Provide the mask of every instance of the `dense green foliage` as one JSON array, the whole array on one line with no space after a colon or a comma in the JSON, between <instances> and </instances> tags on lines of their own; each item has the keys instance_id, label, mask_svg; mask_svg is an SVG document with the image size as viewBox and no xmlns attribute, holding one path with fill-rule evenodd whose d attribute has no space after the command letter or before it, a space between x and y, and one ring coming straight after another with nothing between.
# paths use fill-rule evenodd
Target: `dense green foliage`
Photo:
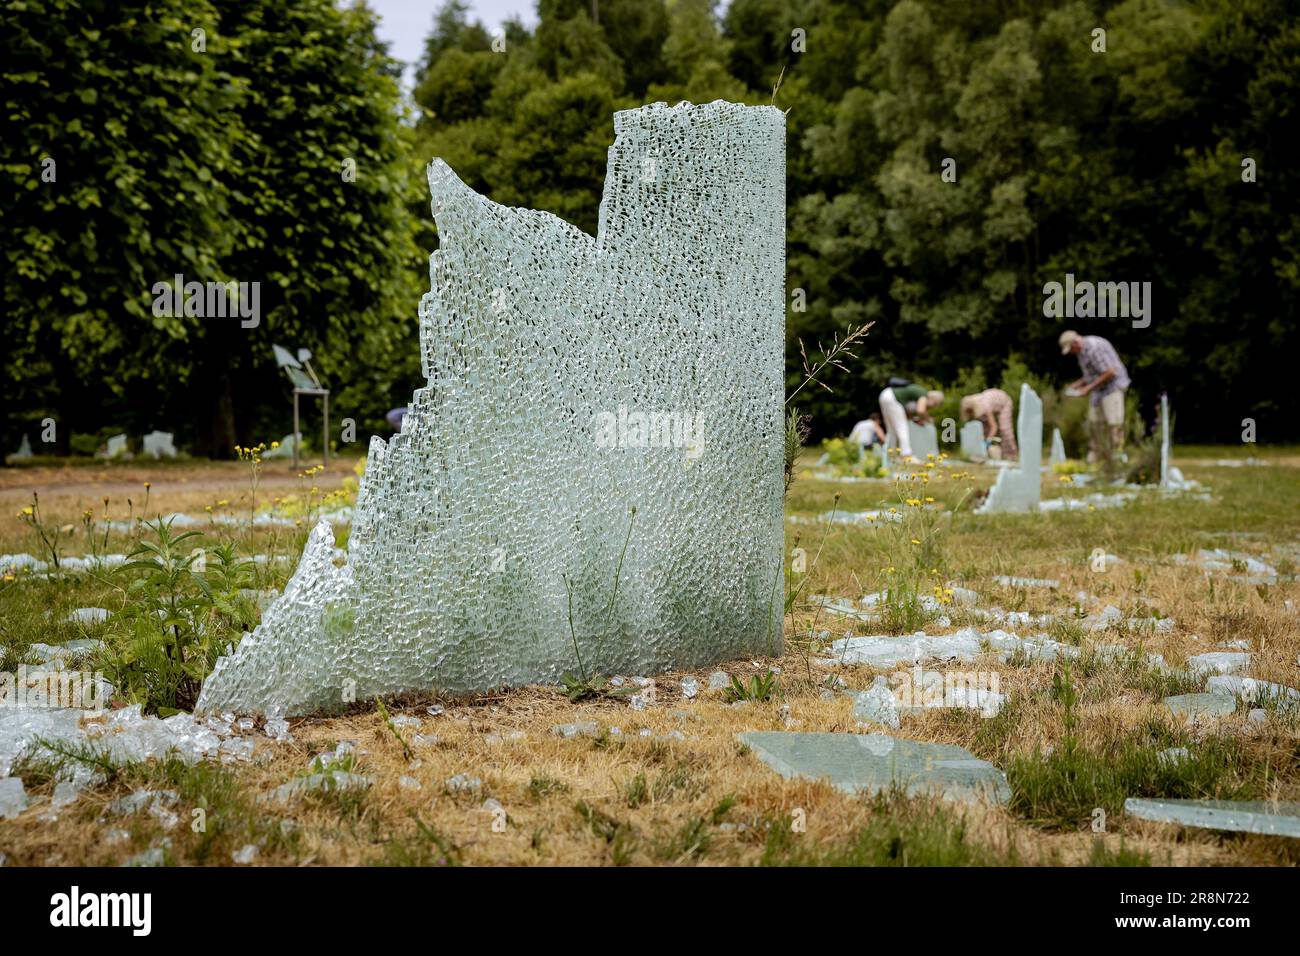
<instances>
[{"instance_id":1,"label":"dense green foliage","mask_svg":"<svg viewBox=\"0 0 1300 956\"><path fill-rule=\"evenodd\" d=\"M34 441L46 416L56 419L62 450L72 435L114 426L138 434L158 426L201 448L228 454L235 441L288 432L287 389L271 358L271 342L313 349L319 373L335 387L337 414L377 420L393 403L385 391L417 368L413 339L417 265L402 201L407 171L394 69L375 40L373 16L363 9L338 10L329 0L266 0L240 4L160 0L6 0L0 45L5 107L1 130L0 251L4 269L6 437L25 430ZM154 315L152 286L177 274L194 281L260 282L260 323L245 329L239 319ZM355 181L344 181L343 165L355 160Z\"/></svg>"},{"instance_id":2,"label":"dense green foliage","mask_svg":"<svg viewBox=\"0 0 1300 956\"><path fill-rule=\"evenodd\" d=\"M504 54L452 4L443 9L416 92L423 148L446 158L472 185L502 202L547 208L588 230L594 227L613 110L652 100L731 98L756 103L774 102L789 111L789 290L804 289L807 310L788 313L791 382L799 381L797 338L826 341L852 323L876 322L850 378L804 400L816 433L841 433L873 407L878 390L893 373L961 389L1059 383L1077 378L1076 362L1060 357L1055 338L1066 326L1112 338L1130 366L1142 416L1150 421L1159 391L1171 391L1183 437L1237 442L1244 417L1257 418L1262 441L1295 435L1297 402L1284 382L1283 364L1300 349L1295 323L1300 285L1300 195L1288 169L1285 129L1295 125L1300 27L1290 0L1126 0L1122 3L904 0L733 0L716 26L707 0L656 3L599 2L596 27L588 0L543 0L535 37L509 37ZM1044 318L1043 285L1070 272L1080 280L1152 282L1152 323L1143 330L1122 319ZM1245 156L1257 163L1257 182L1241 180ZM1107 52L1092 52L1096 27L1106 29ZM956 182L943 181L942 162L955 159Z\"/></svg>"},{"instance_id":3,"label":"dense green foliage","mask_svg":"<svg viewBox=\"0 0 1300 956\"><path fill-rule=\"evenodd\" d=\"M1297 231L1300 196L1285 171L1284 126L1294 123L1300 29L1284 2L996 3L951 4L902 0L859 29L859 43L846 49L810 43L806 63L797 63L780 100L791 109L790 285L807 287L808 313L791 317L791 332L824 336L847 321L876 320L859 382L819 409L827 419L847 420L891 372L942 383L997 384L1008 355L1017 352L1033 371L1061 382L1076 377L1075 361L1059 357L1054 340L1064 327L1108 336L1125 357L1149 421L1158 391L1169 389L1186 436L1238 441L1243 417L1258 417L1264 438L1296 433L1294 396L1270 386L1284 379L1282 363L1297 352ZM1068 273L1091 280L1152 282L1152 323L1144 330L1117 319L1075 320L1042 317L1043 285ZM1258 162L1258 182L1243 183L1241 161L1247 155ZM1107 29L1107 53L1092 53L1092 29ZM956 159L957 183L941 180L943 158ZM859 78L851 88L829 87L836 76ZM736 0L733 15L759 2ZM800 85L805 65L818 81Z\"/></svg>"},{"instance_id":4,"label":"dense green foliage","mask_svg":"<svg viewBox=\"0 0 1300 956\"><path fill-rule=\"evenodd\" d=\"M443 156L466 182L500 202L546 209L594 231L614 111L657 100L774 102L788 111L790 372L799 379L798 338L811 345L854 323L876 322L851 373L805 401L816 434L843 433L870 409L891 374L956 389L1072 380L1078 371L1054 346L1063 327L1107 335L1129 363L1138 410L1149 420L1159 391L1171 392L1183 438L1235 442L1251 417L1263 442L1300 435L1284 365L1300 351L1295 319L1300 291L1300 186L1291 174L1300 76L1300 4L1293 0L731 0L720 19L711 0L539 0L536 29L512 23L496 38L453 0L434 14L413 91L415 123L402 124L392 63L375 39L371 13L318 0L3 1L0 238L5 274L5 447L49 414L67 431L169 428L209 449L287 432L284 384L268 358L270 341L312 348L340 412L372 427L418 383L414 310L428 277L422 260L436 243L421 169L431 156ZM253 330L228 320L153 317L149 287L174 275L263 282L262 324ZM1152 283L1150 328L1121 319L1045 319L1042 286L1072 272L1079 280ZM45 156L58 160L57 183L40 180ZM193 28L207 29L207 52L191 51ZM356 158L356 182L343 182L340 163ZM1242 181L1245 158L1256 163L1256 182Z\"/></svg>"}]
</instances>

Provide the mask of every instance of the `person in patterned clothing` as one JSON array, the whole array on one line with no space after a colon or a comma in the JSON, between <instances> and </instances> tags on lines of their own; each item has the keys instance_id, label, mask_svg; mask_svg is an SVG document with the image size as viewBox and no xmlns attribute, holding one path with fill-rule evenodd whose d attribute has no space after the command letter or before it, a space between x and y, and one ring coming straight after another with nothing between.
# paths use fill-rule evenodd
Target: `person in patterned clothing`
<instances>
[{"instance_id":1,"label":"person in patterned clothing","mask_svg":"<svg viewBox=\"0 0 1300 956\"><path fill-rule=\"evenodd\" d=\"M963 422L977 420L983 425L985 439L1000 438L1002 458L1013 461L1019 457L1013 422L1013 402L1011 396L1001 389L991 388L979 393L962 397L960 404L960 415Z\"/></svg>"},{"instance_id":2,"label":"person in patterned clothing","mask_svg":"<svg viewBox=\"0 0 1300 956\"><path fill-rule=\"evenodd\" d=\"M1124 441L1125 396L1130 383L1129 375L1112 344L1105 338L1093 335L1082 336L1071 329L1061 333L1058 341L1063 355L1074 354L1078 360L1083 377L1070 385L1068 392L1089 397L1090 450L1087 460L1095 462L1101 453L1108 459L1113 454L1122 453ZM1098 438L1104 427L1109 434L1108 448L1102 450Z\"/></svg>"}]
</instances>

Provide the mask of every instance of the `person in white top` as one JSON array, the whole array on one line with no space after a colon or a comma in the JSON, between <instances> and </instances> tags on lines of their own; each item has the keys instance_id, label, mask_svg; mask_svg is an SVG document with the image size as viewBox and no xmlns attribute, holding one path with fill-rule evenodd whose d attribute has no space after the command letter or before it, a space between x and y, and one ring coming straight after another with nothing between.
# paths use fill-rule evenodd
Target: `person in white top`
<instances>
[{"instance_id":1,"label":"person in white top","mask_svg":"<svg viewBox=\"0 0 1300 956\"><path fill-rule=\"evenodd\" d=\"M863 450L873 447L877 444L883 445L886 440L886 434L878 413L874 413L867 419L857 422L848 437L848 441L855 443Z\"/></svg>"}]
</instances>

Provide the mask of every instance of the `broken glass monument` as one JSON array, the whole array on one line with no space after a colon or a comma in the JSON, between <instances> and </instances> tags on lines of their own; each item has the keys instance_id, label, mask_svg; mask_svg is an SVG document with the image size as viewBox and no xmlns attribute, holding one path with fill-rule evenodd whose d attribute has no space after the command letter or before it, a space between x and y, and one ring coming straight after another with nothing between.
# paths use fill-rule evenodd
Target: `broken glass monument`
<instances>
[{"instance_id":1,"label":"broken glass monument","mask_svg":"<svg viewBox=\"0 0 1300 956\"><path fill-rule=\"evenodd\" d=\"M427 380L392 440L372 439L344 558L327 522L314 527L295 573L256 629L218 663L204 685L197 710L302 714L381 694L430 689L456 693L559 679L563 673L641 674L702 666L723 659L780 652L782 611L785 183L784 116L779 109L719 102L652 106L616 113L597 233L594 238L549 213L501 206L472 191L439 159L427 170L441 246L430 259L431 285L419 312L422 369Z\"/></svg>"}]
</instances>

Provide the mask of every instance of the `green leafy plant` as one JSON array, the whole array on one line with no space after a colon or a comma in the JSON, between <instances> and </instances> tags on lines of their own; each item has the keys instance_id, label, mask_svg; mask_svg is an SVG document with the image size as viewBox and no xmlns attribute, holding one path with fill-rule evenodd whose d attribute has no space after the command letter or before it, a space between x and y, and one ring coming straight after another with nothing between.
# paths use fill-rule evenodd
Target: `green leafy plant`
<instances>
[{"instance_id":1,"label":"green leafy plant","mask_svg":"<svg viewBox=\"0 0 1300 956\"><path fill-rule=\"evenodd\" d=\"M214 613L218 607L213 588L200 568L205 566L206 551L186 546L203 537L196 530L173 534L171 520L160 520L140 524L154 535L154 541L144 537L114 573L129 580L125 588L127 604L120 617L131 632L125 641L118 641L104 656L109 679L122 694L163 715L193 706L202 682L215 663L221 644L218 638L222 630ZM232 552L224 550L225 562L219 562L218 576L223 588L235 584L240 573ZM228 600L230 594L223 592L220 599Z\"/></svg>"},{"instance_id":2,"label":"green leafy plant","mask_svg":"<svg viewBox=\"0 0 1300 956\"><path fill-rule=\"evenodd\" d=\"M212 610L241 632L251 628L256 622L259 615L252 601L240 593L256 584L256 565L252 560L238 556L234 544L228 542L211 548L206 557L203 575L208 587Z\"/></svg>"},{"instance_id":3,"label":"green leafy plant","mask_svg":"<svg viewBox=\"0 0 1300 956\"><path fill-rule=\"evenodd\" d=\"M609 683L607 679L600 676L584 677L567 672L561 676L561 691L573 703L601 697L611 692Z\"/></svg>"},{"instance_id":4,"label":"green leafy plant","mask_svg":"<svg viewBox=\"0 0 1300 956\"><path fill-rule=\"evenodd\" d=\"M882 477L888 474L884 457L884 450L878 446L864 453L859 445L844 438L829 438L822 443L821 447L824 457L824 463L835 473L842 475L874 477Z\"/></svg>"},{"instance_id":5,"label":"green leafy plant","mask_svg":"<svg viewBox=\"0 0 1300 956\"><path fill-rule=\"evenodd\" d=\"M54 524L48 524L42 519L38 494L33 492L31 505L25 507L17 514L18 518L26 524L35 532L43 552L49 559L49 564L57 570L60 566L60 543L64 533L71 537L72 526L61 527Z\"/></svg>"},{"instance_id":6,"label":"green leafy plant","mask_svg":"<svg viewBox=\"0 0 1300 956\"><path fill-rule=\"evenodd\" d=\"M797 409L792 407L787 412L785 421L784 442L784 491L787 495L795 477L794 468L801 454L810 431L810 425L807 417L800 414Z\"/></svg>"},{"instance_id":7,"label":"green leafy plant","mask_svg":"<svg viewBox=\"0 0 1300 956\"><path fill-rule=\"evenodd\" d=\"M926 462L914 476L901 476L898 495L900 507L891 507L881 514L878 537L881 566L878 579L883 598L880 605L882 620L888 633L910 633L921 628L937 614L936 608L952 604L952 590L944 585L946 563L944 545L954 523L970 496L968 489L950 511L938 510L934 496L929 494L930 474L935 472L938 462Z\"/></svg>"},{"instance_id":8,"label":"green leafy plant","mask_svg":"<svg viewBox=\"0 0 1300 956\"><path fill-rule=\"evenodd\" d=\"M650 788L644 773L638 773L629 781L621 787L621 794L626 805L631 809L635 809L643 805L650 798Z\"/></svg>"},{"instance_id":9,"label":"green leafy plant","mask_svg":"<svg viewBox=\"0 0 1300 956\"><path fill-rule=\"evenodd\" d=\"M182 545L187 541L203 538L201 532L189 531L174 535L171 530L173 519L159 519L154 523L145 523L157 537L157 541L142 540L118 571L124 574L139 572L127 587L137 609L152 614L161 613L163 628L171 633L178 648L183 638L183 632L193 630L194 614L190 612L211 606L211 589L204 577L192 569L197 562L201 567L205 559L203 549L193 548L187 556Z\"/></svg>"},{"instance_id":10,"label":"green leafy plant","mask_svg":"<svg viewBox=\"0 0 1300 956\"><path fill-rule=\"evenodd\" d=\"M729 686L726 690L726 699L730 702L748 701L755 702L764 702L770 700L776 691L777 683L777 675L771 669L764 674L751 676L747 685L739 676L733 675Z\"/></svg>"},{"instance_id":11,"label":"green leafy plant","mask_svg":"<svg viewBox=\"0 0 1300 956\"><path fill-rule=\"evenodd\" d=\"M1145 485L1159 483L1160 477L1161 443L1158 435L1153 435L1130 444L1127 450L1128 459L1124 471L1124 479L1130 483Z\"/></svg>"},{"instance_id":12,"label":"green leafy plant","mask_svg":"<svg viewBox=\"0 0 1300 956\"><path fill-rule=\"evenodd\" d=\"M404 758L409 762L413 756L411 747L400 731L390 715L381 698L377 697L375 699L377 709L387 728L398 743L402 750Z\"/></svg>"},{"instance_id":13,"label":"green leafy plant","mask_svg":"<svg viewBox=\"0 0 1300 956\"><path fill-rule=\"evenodd\" d=\"M530 794L534 799L539 800L552 794L566 793L570 788L568 784L558 779L545 774L534 774L530 781L528 789Z\"/></svg>"}]
</instances>

